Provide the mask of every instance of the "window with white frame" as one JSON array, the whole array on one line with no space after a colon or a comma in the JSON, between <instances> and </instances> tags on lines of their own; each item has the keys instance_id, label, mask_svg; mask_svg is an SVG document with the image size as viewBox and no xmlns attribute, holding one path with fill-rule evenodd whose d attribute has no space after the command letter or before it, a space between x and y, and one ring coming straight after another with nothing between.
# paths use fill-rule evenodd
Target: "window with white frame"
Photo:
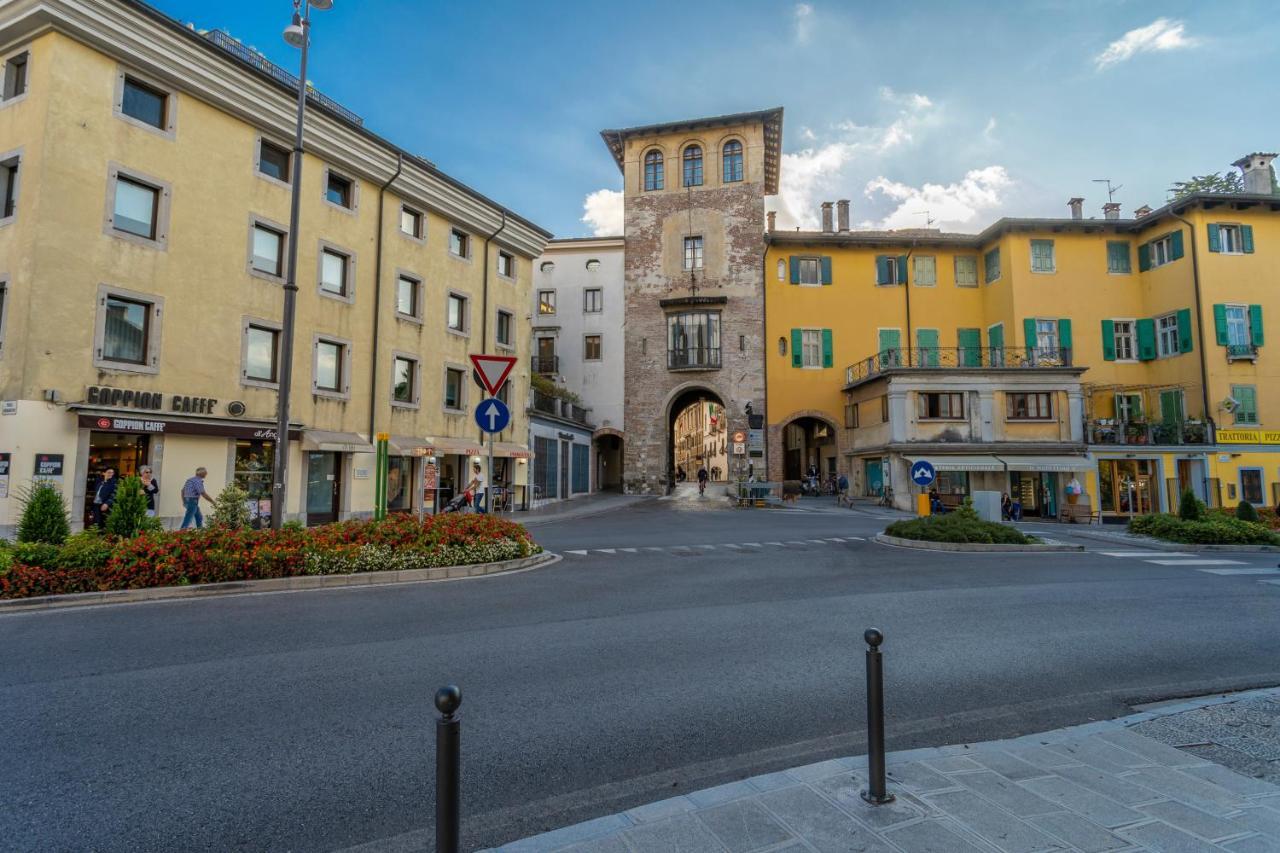
<instances>
[{"instance_id":1,"label":"window with white frame","mask_svg":"<svg viewBox=\"0 0 1280 853\"><path fill-rule=\"evenodd\" d=\"M1158 353L1159 357L1177 356L1180 352L1180 344L1177 318L1176 314L1169 314L1156 318Z\"/></svg>"},{"instance_id":2,"label":"window with white frame","mask_svg":"<svg viewBox=\"0 0 1280 853\"><path fill-rule=\"evenodd\" d=\"M917 394L918 408L918 418L923 419L948 419L952 420L964 418L964 394L959 392L922 392Z\"/></svg>"},{"instance_id":3,"label":"window with white frame","mask_svg":"<svg viewBox=\"0 0 1280 853\"><path fill-rule=\"evenodd\" d=\"M509 347L514 346L514 317L511 312L503 310L498 310L496 316L495 335L495 339L498 345Z\"/></svg>"},{"instance_id":4,"label":"window with white frame","mask_svg":"<svg viewBox=\"0 0 1280 853\"><path fill-rule=\"evenodd\" d=\"M402 355L397 355L393 358L392 403L404 406L413 406L417 404L418 398L418 360Z\"/></svg>"},{"instance_id":5,"label":"window with white frame","mask_svg":"<svg viewBox=\"0 0 1280 853\"><path fill-rule=\"evenodd\" d=\"M584 291L584 313L600 313L602 310L603 292L601 288L586 288Z\"/></svg>"},{"instance_id":6,"label":"window with white frame","mask_svg":"<svg viewBox=\"0 0 1280 853\"><path fill-rule=\"evenodd\" d=\"M5 62L3 73L3 87L0 100L7 101L17 98L26 93L28 77L29 53L24 51L8 58Z\"/></svg>"},{"instance_id":7,"label":"window with white frame","mask_svg":"<svg viewBox=\"0 0 1280 853\"><path fill-rule=\"evenodd\" d=\"M335 249L326 247L321 250L319 288L322 293L335 296L346 297L350 296L350 256Z\"/></svg>"},{"instance_id":8,"label":"window with white frame","mask_svg":"<svg viewBox=\"0 0 1280 853\"><path fill-rule=\"evenodd\" d=\"M421 320L421 297L422 281L406 274L402 273L397 276L396 301L396 311L399 316Z\"/></svg>"},{"instance_id":9,"label":"window with white frame","mask_svg":"<svg viewBox=\"0 0 1280 853\"><path fill-rule=\"evenodd\" d=\"M1006 420L1043 420L1052 418L1052 395L1047 392L1011 392L1006 394Z\"/></svg>"},{"instance_id":10,"label":"window with white frame","mask_svg":"<svg viewBox=\"0 0 1280 853\"><path fill-rule=\"evenodd\" d=\"M285 239L284 232L256 221L252 227L252 249L251 268L255 271L271 277L282 277Z\"/></svg>"},{"instance_id":11,"label":"window with white frame","mask_svg":"<svg viewBox=\"0 0 1280 853\"><path fill-rule=\"evenodd\" d=\"M1222 224L1218 226L1220 244L1222 253L1236 254L1244 252L1240 225Z\"/></svg>"},{"instance_id":12,"label":"window with white frame","mask_svg":"<svg viewBox=\"0 0 1280 853\"><path fill-rule=\"evenodd\" d=\"M1247 306L1241 305L1225 305L1224 310L1227 326L1228 345L1234 347L1241 347L1248 346L1251 342L1248 312Z\"/></svg>"},{"instance_id":13,"label":"window with white frame","mask_svg":"<svg viewBox=\"0 0 1280 853\"><path fill-rule=\"evenodd\" d=\"M244 358L244 378L256 383L273 384L278 383L278 345L280 333L278 329L261 323L250 322L245 325Z\"/></svg>"},{"instance_id":14,"label":"window with white frame","mask_svg":"<svg viewBox=\"0 0 1280 853\"><path fill-rule=\"evenodd\" d=\"M957 255L954 262L956 285L966 287L976 287L978 283L978 260L976 256L966 255Z\"/></svg>"},{"instance_id":15,"label":"window with white frame","mask_svg":"<svg viewBox=\"0 0 1280 853\"><path fill-rule=\"evenodd\" d=\"M1116 360L1135 360L1137 351L1135 322L1131 320L1114 320L1113 325L1113 336Z\"/></svg>"},{"instance_id":16,"label":"window with white frame","mask_svg":"<svg viewBox=\"0 0 1280 853\"><path fill-rule=\"evenodd\" d=\"M777 262L776 269L777 280L782 282L787 280L787 264L786 259L779 258Z\"/></svg>"},{"instance_id":17,"label":"window with white frame","mask_svg":"<svg viewBox=\"0 0 1280 853\"><path fill-rule=\"evenodd\" d=\"M1138 394L1130 394L1120 393L1115 395L1115 410L1117 419L1125 423L1140 421L1142 417L1142 397Z\"/></svg>"},{"instance_id":18,"label":"window with white frame","mask_svg":"<svg viewBox=\"0 0 1280 853\"><path fill-rule=\"evenodd\" d=\"M914 283L918 286L936 286L936 258L932 256L917 256L913 258L914 264Z\"/></svg>"},{"instance_id":19,"label":"window with white frame","mask_svg":"<svg viewBox=\"0 0 1280 853\"><path fill-rule=\"evenodd\" d=\"M467 298L458 294L449 294L447 305L447 325L449 330L456 332L465 333L468 329L468 302Z\"/></svg>"},{"instance_id":20,"label":"window with white frame","mask_svg":"<svg viewBox=\"0 0 1280 853\"><path fill-rule=\"evenodd\" d=\"M802 334L802 363L805 368L821 368L823 364L822 355L822 329L803 329Z\"/></svg>"},{"instance_id":21,"label":"window with white frame","mask_svg":"<svg viewBox=\"0 0 1280 853\"><path fill-rule=\"evenodd\" d=\"M699 270L703 268L703 238L700 236L690 236L684 238L684 269L687 271Z\"/></svg>"},{"instance_id":22,"label":"window with white frame","mask_svg":"<svg viewBox=\"0 0 1280 853\"><path fill-rule=\"evenodd\" d=\"M1162 237L1149 243L1149 263L1152 268L1164 265L1173 260L1173 245L1172 234Z\"/></svg>"},{"instance_id":23,"label":"window with white frame","mask_svg":"<svg viewBox=\"0 0 1280 853\"><path fill-rule=\"evenodd\" d=\"M1030 243L1031 251L1031 271L1046 273L1055 271L1054 240L1036 240L1032 239Z\"/></svg>"}]
</instances>

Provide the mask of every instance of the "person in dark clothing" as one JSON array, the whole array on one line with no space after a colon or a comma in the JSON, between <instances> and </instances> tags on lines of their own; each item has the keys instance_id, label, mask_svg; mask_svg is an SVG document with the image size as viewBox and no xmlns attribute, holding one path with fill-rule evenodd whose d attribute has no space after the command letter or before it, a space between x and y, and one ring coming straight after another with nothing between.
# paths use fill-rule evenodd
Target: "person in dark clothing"
<instances>
[{"instance_id":1,"label":"person in dark clothing","mask_svg":"<svg viewBox=\"0 0 1280 853\"><path fill-rule=\"evenodd\" d=\"M108 468L103 471L102 479L97 488L94 499L96 524L100 529L105 527L106 520L114 503L118 486L118 481L115 476L114 468Z\"/></svg>"},{"instance_id":2,"label":"person in dark clothing","mask_svg":"<svg viewBox=\"0 0 1280 853\"><path fill-rule=\"evenodd\" d=\"M1001 512L1004 520L1012 520L1013 506L1012 501L1008 493L1004 493L1001 502Z\"/></svg>"},{"instance_id":3,"label":"person in dark clothing","mask_svg":"<svg viewBox=\"0 0 1280 853\"><path fill-rule=\"evenodd\" d=\"M140 471L140 475L141 487L147 502L147 517L156 517L156 496L159 491L159 485L158 480L153 475L152 469L148 466L143 466Z\"/></svg>"}]
</instances>

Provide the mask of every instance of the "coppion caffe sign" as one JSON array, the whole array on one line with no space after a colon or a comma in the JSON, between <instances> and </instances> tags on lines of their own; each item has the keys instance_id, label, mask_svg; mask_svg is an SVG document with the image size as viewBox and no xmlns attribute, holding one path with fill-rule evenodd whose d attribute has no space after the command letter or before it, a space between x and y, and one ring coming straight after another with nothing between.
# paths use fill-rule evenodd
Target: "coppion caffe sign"
<instances>
[{"instance_id":1,"label":"coppion caffe sign","mask_svg":"<svg viewBox=\"0 0 1280 853\"><path fill-rule=\"evenodd\" d=\"M85 401L88 405L172 413L209 415L213 413L218 401L216 398L121 389L102 386L89 386L86 391Z\"/></svg>"},{"instance_id":2,"label":"coppion caffe sign","mask_svg":"<svg viewBox=\"0 0 1280 853\"><path fill-rule=\"evenodd\" d=\"M203 421L80 414L79 427L109 432L167 435L206 435L255 440L275 441L278 435L274 428L230 421L221 423ZM301 436L301 430L290 429L289 440L298 440Z\"/></svg>"}]
</instances>

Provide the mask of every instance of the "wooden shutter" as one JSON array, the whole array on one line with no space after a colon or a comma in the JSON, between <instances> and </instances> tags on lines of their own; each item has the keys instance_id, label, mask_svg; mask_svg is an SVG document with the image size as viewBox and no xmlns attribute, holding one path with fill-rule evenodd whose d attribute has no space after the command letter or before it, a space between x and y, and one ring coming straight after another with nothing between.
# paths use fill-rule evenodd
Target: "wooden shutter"
<instances>
[{"instance_id":1,"label":"wooden shutter","mask_svg":"<svg viewBox=\"0 0 1280 853\"><path fill-rule=\"evenodd\" d=\"M1225 310L1226 306L1222 304L1215 304L1213 308L1215 336L1216 345L1225 346L1229 344L1229 336Z\"/></svg>"},{"instance_id":2,"label":"wooden shutter","mask_svg":"<svg viewBox=\"0 0 1280 853\"><path fill-rule=\"evenodd\" d=\"M1163 423L1170 425L1182 422L1182 393L1178 390L1169 390L1160 392L1161 419Z\"/></svg>"},{"instance_id":3,"label":"wooden shutter","mask_svg":"<svg viewBox=\"0 0 1280 853\"><path fill-rule=\"evenodd\" d=\"M1177 260L1184 257L1184 246L1183 231L1180 229L1171 233L1171 260Z\"/></svg>"},{"instance_id":4,"label":"wooden shutter","mask_svg":"<svg viewBox=\"0 0 1280 853\"><path fill-rule=\"evenodd\" d=\"M1211 223L1207 225L1208 237L1208 243L1209 251L1215 253L1221 252L1221 242L1220 225Z\"/></svg>"},{"instance_id":5,"label":"wooden shutter","mask_svg":"<svg viewBox=\"0 0 1280 853\"><path fill-rule=\"evenodd\" d=\"M891 284L889 269L888 256L881 255L876 257L876 281L877 285Z\"/></svg>"},{"instance_id":6,"label":"wooden shutter","mask_svg":"<svg viewBox=\"0 0 1280 853\"><path fill-rule=\"evenodd\" d=\"M833 339L832 330L828 328L824 328L821 335L822 341L822 367L829 368L833 366Z\"/></svg>"},{"instance_id":7,"label":"wooden shutter","mask_svg":"<svg viewBox=\"0 0 1280 853\"><path fill-rule=\"evenodd\" d=\"M1150 243L1144 243L1139 245L1138 252L1139 270L1144 272L1150 269Z\"/></svg>"},{"instance_id":8,"label":"wooden shutter","mask_svg":"<svg viewBox=\"0 0 1280 853\"><path fill-rule=\"evenodd\" d=\"M1262 306L1258 304L1249 305L1248 312L1250 327L1250 339L1252 344L1259 347L1264 344L1264 334Z\"/></svg>"},{"instance_id":9,"label":"wooden shutter","mask_svg":"<svg viewBox=\"0 0 1280 853\"><path fill-rule=\"evenodd\" d=\"M1257 423L1256 386L1233 386L1233 396L1239 401L1239 406L1236 412L1238 416L1237 422L1250 424Z\"/></svg>"},{"instance_id":10,"label":"wooden shutter","mask_svg":"<svg viewBox=\"0 0 1280 853\"><path fill-rule=\"evenodd\" d=\"M917 329L917 347L920 351L919 364L926 367L938 367L938 353L939 335L937 329Z\"/></svg>"},{"instance_id":11,"label":"wooden shutter","mask_svg":"<svg viewBox=\"0 0 1280 853\"><path fill-rule=\"evenodd\" d=\"M907 273L908 256L904 255L899 255L897 259L897 276L896 280L898 284L906 284L908 280Z\"/></svg>"},{"instance_id":12,"label":"wooden shutter","mask_svg":"<svg viewBox=\"0 0 1280 853\"><path fill-rule=\"evenodd\" d=\"M1250 254L1254 252L1253 229L1251 225L1243 225L1240 227L1242 248L1244 253Z\"/></svg>"},{"instance_id":13,"label":"wooden shutter","mask_svg":"<svg viewBox=\"0 0 1280 853\"><path fill-rule=\"evenodd\" d=\"M1057 324L1058 328L1059 347L1063 352L1064 358L1068 357L1071 349L1073 348L1072 331L1071 319L1060 319Z\"/></svg>"},{"instance_id":14,"label":"wooden shutter","mask_svg":"<svg viewBox=\"0 0 1280 853\"><path fill-rule=\"evenodd\" d=\"M1150 318L1136 320L1136 325L1138 344L1138 359L1144 361L1153 360L1157 357L1155 326L1155 321Z\"/></svg>"},{"instance_id":15,"label":"wooden shutter","mask_svg":"<svg viewBox=\"0 0 1280 853\"><path fill-rule=\"evenodd\" d=\"M800 281L800 258L796 256L789 256L789 262L790 284L798 285Z\"/></svg>"},{"instance_id":16,"label":"wooden shutter","mask_svg":"<svg viewBox=\"0 0 1280 853\"><path fill-rule=\"evenodd\" d=\"M803 367L803 339L802 330L794 327L791 331L791 345L792 367Z\"/></svg>"},{"instance_id":17,"label":"wooden shutter","mask_svg":"<svg viewBox=\"0 0 1280 853\"><path fill-rule=\"evenodd\" d=\"M1188 353L1192 352L1194 348L1192 330L1192 321L1190 309L1179 309L1176 314L1179 339L1179 351L1182 353Z\"/></svg>"},{"instance_id":18,"label":"wooden shutter","mask_svg":"<svg viewBox=\"0 0 1280 853\"><path fill-rule=\"evenodd\" d=\"M820 260L821 272L821 282L824 286L832 284L832 258L829 256L822 256Z\"/></svg>"},{"instance_id":19,"label":"wooden shutter","mask_svg":"<svg viewBox=\"0 0 1280 853\"><path fill-rule=\"evenodd\" d=\"M1035 318L1024 318L1024 346L1028 349L1034 349L1037 345L1036 322Z\"/></svg>"},{"instance_id":20,"label":"wooden shutter","mask_svg":"<svg viewBox=\"0 0 1280 853\"><path fill-rule=\"evenodd\" d=\"M1114 325L1113 320L1101 320L1102 345L1104 361L1112 361L1116 360L1116 355Z\"/></svg>"},{"instance_id":21,"label":"wooden shutter","mask_svg":"<svg viewBox=\"0 0 1280 853\"><path fill-rule=\"evenodd\" d=\"M961 352L961 365L967 367L974 367L981 366L982 361L981 354L981 333L979 329L973 328L962 328L957 330L957 342Z\"/></svg>"}]
</instances>

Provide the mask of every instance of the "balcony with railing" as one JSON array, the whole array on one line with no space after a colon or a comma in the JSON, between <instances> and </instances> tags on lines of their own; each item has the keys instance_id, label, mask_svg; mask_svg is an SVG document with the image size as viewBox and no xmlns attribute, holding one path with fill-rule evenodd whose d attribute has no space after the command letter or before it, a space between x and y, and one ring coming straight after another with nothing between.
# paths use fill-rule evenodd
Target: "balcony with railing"
<instances>
[{"instance_id":1,"label":"balcony with railing","mask_svg":"<svg viewBox=\"0 0 1280 853\"><path fill-rule=\"evenodd\" d=\"M1202 445L1208 443L1208 427L1203 421L1194 420L1159 422L1150 422L1143 420L1095 419L1085 421L1085 432L1088 443L1097 445L1132 446L1157 445L1165 446L1188 445Z\"/></svg>"},{"instance_id":2,"label":"balcony with railing","mask_svg":"<svg viewBox=\"0 0 1280 853\"><path fill-rule=\"evenodd\" d=\"M1258 354L1258 347L1251 343L1245 343L1241 344L1227 344L1225 347L1228 362L1239 361L1256 361Z\"/></svg>"},{"instance_id":3,"label":"balcony with railing","mask_svg":"<svg viewBox=\"0 0 1280 853\"><path fill-rule=\"evenodd\" d=\"M685 347L676 349L669 348L667 364L669 369L676 370L717 369L721 368L721 349L717 347Z\"/></svg>"},{"instance_id":4,"label":"balcony with railing","mask_svg":"<svg viewBox=\"0 0 1280 853\"><path fill-rule=\"evenodd\" d=\"M536 413L540 413L570 421L587 426L591 426L588 416L589 409L567 400L534 389L531 394L530 409Z\"/></svg>"},{"instance_id":5,"label":"balcony with railing","mask_svg":"<svg viewBox=\"0 0 1280 853\"><path fill-rule=\"evenodd\" d=\"M534 373L545 375L551 375L559 372L559 361L558 356L552 355L534 355L531 360Z\"/></svg>"},{"instance_id":6,"label":"balcony with railing","mask_svg":"<svg viewBox=\"0 0 1280 853\"><path fill-rule=\"evenodd\" d=\"M961 347L925 347L921 348L890 348L861 360L846 368L845 383L850 386L892 371L913 370L987 370L1073 368L1071 348Z\"/></svg>"}]
</instances>

